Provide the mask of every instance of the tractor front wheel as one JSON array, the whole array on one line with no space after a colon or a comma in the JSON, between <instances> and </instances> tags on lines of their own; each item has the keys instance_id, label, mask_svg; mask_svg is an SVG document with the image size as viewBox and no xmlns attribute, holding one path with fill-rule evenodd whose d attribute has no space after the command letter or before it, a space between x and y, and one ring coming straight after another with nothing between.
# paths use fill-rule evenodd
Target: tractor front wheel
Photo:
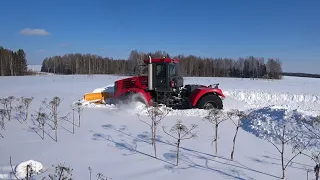
<instances>
[{"instance_id":1,"label":"tractor front wheel","mask_svg":"<svg viewBox=\"0 0 320 180\"><path fill-rule=\"evenodd\" d=\"M223 109L223 105L222 101L217 95L213 94L209 94L207 95L203 96L205 97L200 98L199 102L197 104L197 108L202 109Z\"/></svg>"},{"instance_id":2,"label":"tractor front wheel","mask_svg":"<svg viewBox=\"0 0 320 180\"><path fill-rule=\"evenodd\" d=\"M131 94L130 98L132 102L139 102L145 104L143 105L147 105L148 104L146 100L143 96L142 94L138 93L134 93L132 94Z\"/></svg>"},{"instance_id":3,"label":"tractor front wheel","mask_svg":"<svg viewBox=\"0 0 320 180\"><path fill-rule=\"evenodd\" d=\"M123 104L128 104L132 102L140 102L146 105L147 105L147 103L144 97L139 93L129 93L125 94L120 97L119 96L119 101Z\"/></svg>"}]
</instances>

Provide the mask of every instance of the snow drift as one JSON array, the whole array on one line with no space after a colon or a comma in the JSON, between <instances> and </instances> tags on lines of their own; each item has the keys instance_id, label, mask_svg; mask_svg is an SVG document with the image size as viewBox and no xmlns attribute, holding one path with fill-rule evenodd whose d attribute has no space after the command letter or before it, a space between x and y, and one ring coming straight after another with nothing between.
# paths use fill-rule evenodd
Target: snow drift
<instances>
[{"instance_id":1,"label":"snow drift","mask_svg":"<svg viewBox=\"0 0 320 180\"><path fill-rule=\"evenodd\" d=\"M224 102L224 106L226 110L230 109L235 108L235 103L238 104L236 108L249 108L259 108L271 106L278 106L279 108L292 109L290 110L298 109L301 111L320 112L320 96L312 94L303 94L285 93L255 90L229 89L223 91L226 96L226 100ZM194 110L172 110L173 115L191 115L202 116L204 112L200 110ZM93 92L105 92L114 93L114 87L111 83L110 85L100 88L95 89ZM96 107L114 109L118 107L111 105L100 105L90 104L83 101L82 103L87 107L91 108ZM130 106L129 111L135 113L143 111L144 106L139 103Z\"/></svg>"},{"instance_id":2,"label":"snow drift","mask_svg":"<svg viewBox=\"0 0 320 180\"><path fill-rule=\"evenodd\" d=\"M319 111L320 103L320 96L311 94L301 94L285 93L273 92L254 90L226 90L225 92L226 96L231 97L237 100L247 103L250 107L254 108L274 105L292 109L298 109L306 111Z\"/></svg>"}]
</instances>

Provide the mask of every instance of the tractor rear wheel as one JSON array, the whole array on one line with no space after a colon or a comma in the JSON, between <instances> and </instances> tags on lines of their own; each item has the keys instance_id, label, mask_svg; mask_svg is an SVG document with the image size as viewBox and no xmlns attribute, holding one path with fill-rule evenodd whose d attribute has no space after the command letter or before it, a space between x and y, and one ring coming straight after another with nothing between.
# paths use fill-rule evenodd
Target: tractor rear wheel
<instances>
[{"instance_id":1,"label":"tractor rear wheel","mask_svg":"<svg viewBox=\"0 0 320 180\"><path fill-rule=\"evenodd\" d=\"M202 109L223 109L223 105L222 101L217 95L213 94L208 94L201 98L197 104L197 108Z\"/></svg>"}]
</instances>

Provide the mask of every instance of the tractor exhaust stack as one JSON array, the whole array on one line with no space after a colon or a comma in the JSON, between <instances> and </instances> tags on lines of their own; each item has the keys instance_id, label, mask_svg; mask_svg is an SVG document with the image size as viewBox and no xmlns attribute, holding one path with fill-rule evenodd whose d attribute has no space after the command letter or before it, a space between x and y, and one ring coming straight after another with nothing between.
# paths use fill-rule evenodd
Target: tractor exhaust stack
<instances>
[{"instance_id":1,"label":"tractor exhaust stack","mask_svg":"<svg viewBox=\"0 0 320 180\"><path fill-rule=\"evenodd\" d=\"M153 73L153 68L152 59L150 55L149 57L148 72L148 90L153 90L153 75L152 77Z\"/></svg>"}]
</instances>

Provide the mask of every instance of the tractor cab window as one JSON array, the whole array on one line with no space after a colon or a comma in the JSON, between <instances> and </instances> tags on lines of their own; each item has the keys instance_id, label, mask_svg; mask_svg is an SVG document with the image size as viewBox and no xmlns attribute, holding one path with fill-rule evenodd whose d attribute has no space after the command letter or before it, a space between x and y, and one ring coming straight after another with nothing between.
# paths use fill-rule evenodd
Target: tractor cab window
<instances>
[{"instance_id":1,"label":"tractor cab window","mask_svg":"<svg viewBox=\"0 0 320 180\"><path fill-rule=\"evenodd\" d=\"M169 65L170 75L173 76L178 76L178 69L176 65L175 64L171 64Z\"/></svg>"},{"instance_id":2,"label":"tractor cab window","mask_svg":"<svg viewBox=\"0 0 320 180\"><path fill-rule=\"evenodd\" d=\"M156 76L159 77L165 77L166 75L166 71L165 64L157 64L156 67Z\"/></svg>"}]
</instances>

